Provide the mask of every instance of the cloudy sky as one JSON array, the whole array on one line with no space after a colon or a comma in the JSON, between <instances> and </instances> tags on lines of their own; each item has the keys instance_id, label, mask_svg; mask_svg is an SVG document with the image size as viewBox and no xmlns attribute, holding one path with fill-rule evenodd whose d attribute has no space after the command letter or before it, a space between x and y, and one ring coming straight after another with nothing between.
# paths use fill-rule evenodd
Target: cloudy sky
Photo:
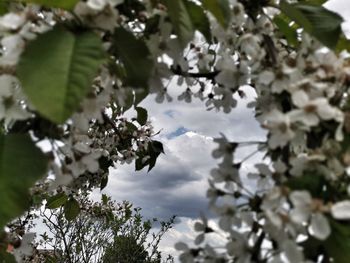
<instances>
[{"instance_id":1,"label":"cloudy sky","mask_svg":"<svg viewBox=\"0 0 350 263\"><path fill-rule=\"evenodd\" d=\"M176 97L185 90L173 83L172 88L173 102L169 103L157 104L152 96L146 99L142 104L148 111L156 132L162 130L156 139L162 141L165 147L165 155L161 155L155 168L149 174L145 171L135 172L134 165L125 165L111 171L109 182L104 192L110 194L116 201L129 200L136 206L141 207L146 218L156 217L165 220L174 215L178 215L178 222L173 230L168 233L161 244L161 249L166 252L174 254L173 244L180 240L192 242L194 234L192 230L193 223L201 211L208 212L205 194L207 187L207 180L211 168L215 167L216 162L211 156L211 152L215 145L212 140L222 133L231 140L240 141L256 141L265 139L265 132L261 130L254 119L252 110L247 108L246 104L254 99L253 91L247 87L248 98L240 101L237 108L229 114L212 111L207 111L203 102L195 101L189 104L177 101ZM350 33L350 9L349 0L331 0L326 6L331 9L336 10L349 20L344 23L345 31ZM254 151L255 147L246 147L241 149L240 154L243 157ZM252 166L248 163L244 169L250 170ZM254 157L250 163L254 162Z\"/></svg>"}]
</instances>

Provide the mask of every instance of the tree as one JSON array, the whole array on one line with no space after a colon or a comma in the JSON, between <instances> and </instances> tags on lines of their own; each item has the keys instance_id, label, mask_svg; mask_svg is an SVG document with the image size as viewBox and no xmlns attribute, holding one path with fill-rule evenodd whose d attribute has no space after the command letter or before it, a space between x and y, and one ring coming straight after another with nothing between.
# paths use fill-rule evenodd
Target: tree
<instances>
[{"instance_id":1,"label":"tree","mask_svg":"<svg viewBox=\"0 0 350 263\"><path fill-rule=\"evenodd\" d=\"M2 52L0 63L2 88L1 93L0 116L3 121L0 145L2 152L0 179L3 203L0 209L0 228L33 206L41 206L42 200L57 201L62 206L66 217L72 220L79 215L74 194L82 189L103 188L108 180L108 168L135 160L135 169L153 168L163 148L160 142L153 140L154 134L146 112L139 104L149 93L157 93L156 102L172 99L167 92L171 80L176 79L179 87L185 90L177 98L190 103L194 97L204 101L208 109L221 110L229 114L236 105L238 96L244 96L248 85L254 89L258 98L250 105L256 113L256 118L268 134L265 141L253 142L232 142L225 137L217 138L218 147L212 157L223 160L211 173L208 192L209 204L218 217L220 231L215 230L205 217L194 227L199 233L194 248L180 242L176 247L183 251L180 259L184 262L283 262L284 258L291 262L347 262L350 249L349 231L350 207L348 170L349 164L349 88L350 66L349 59L341 51L349 49L349 41L342 32L340 16L322 6L325 0L261 0L257 1L239 0L202 1L180 0L57 0L24 0L19 2L1 1L0 10L3 15L0 20ZM241 168L250 156L239 158L234 154L237 148L249 144L256 144L257 150L265 153L265 161L256 164L257 172L245 177ZM226 244L220 248L204 242L206 235L224 234ZM5 251L8 233L3 232L0 255L10 257ZM129 120L122 117L127 109L134 110L136 117ZM45 154L36 145L45 141L51 147ZM47 182L46 175L54 175L55 180ZM247 182L255 184L256 188L250 189ZM33 184L42 177L39 187ZM29 188L33 197L30 203Z\"/></svg>"},{"instance_id":2,"label":"tree","mask_svg":"<svg viewBox=\"0 0 350 263\"><path fill-rule=\"evenodd\" d=\"M171 218L168 222L160 222L161 226L160 230L156 233L150 232L157 219L152 222L148 220L144 220L140 213L141 208L133 208L131 203L125 202L119 204L103 194L101 202L95 202L90 199L88 192L82 192L77 200L81 210L78 216L73 219L67 218L66 207L57 207L57 198L54 202L48 203L38 211L31 211L31 216L27 216L13 223L12 228L16 230L20 226L29 232L34 230L36 225L44 226L45 231L35 240L34 251L31 256L25 257L25 262L85 263L112 262L161 262L161 253L158 248L159 243L163 236L172 226L175 218ZM170 254L168 259L171 260Z\"/></svg>"}]
</instances>

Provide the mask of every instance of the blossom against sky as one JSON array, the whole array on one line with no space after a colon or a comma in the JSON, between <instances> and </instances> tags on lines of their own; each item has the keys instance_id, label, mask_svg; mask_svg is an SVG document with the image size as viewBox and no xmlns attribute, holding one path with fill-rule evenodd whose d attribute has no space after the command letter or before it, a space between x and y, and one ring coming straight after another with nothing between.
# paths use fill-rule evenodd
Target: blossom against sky
<instances>
[{"instance_id":1,"label":"blossom against sky","mask_svg":"<svg viewBox=\"0 0 350 263\"><path fill-rule=\"evenodd\" d=\"M170 90L174 100L160 104L155 103L155 96L149 96L141 105L146 108L156 131L161 131L157 138L162 141L165 147L165 155L161 155L156 166L151 172L144 171L134 172L134 164L119 166L117 170L112 170L108 185L104 191L110 195L116 200L128 200L143 209L143 213L146 218L156 217L165 220L173 215L177 215L179 220L174 229L167 234L161 245L161 249L167 253L175 253L173 246L175 242L182 240L188 243L194 239L193 224L195 219L199 217L200 211L208 213L208 208L206 196L206 191L208 184L207 180L211 169L215 167L216 160L212 158L211 153L215 146L213 138L220 137L221 132L230 140L241 141L261 141L265 139L266 134L255 120L253 111L245 105L253 100L254 94L253 90L249 88L245 89L247 98L243 99L236 98L239 104L231 113L227 114L213 110L208 112L203 102L196 100L188 103L175 99L186 89L176 86L176 80ZM327 3L327 7L340 13L345 19L343 26L350 37L350 7L346 0L332 0ZM251 172L256 159L261 158L261 153L253 156L243 169ZM256 150L255 146L241 148L239 155L243 158Z\"/></svg>"}]
</instances>

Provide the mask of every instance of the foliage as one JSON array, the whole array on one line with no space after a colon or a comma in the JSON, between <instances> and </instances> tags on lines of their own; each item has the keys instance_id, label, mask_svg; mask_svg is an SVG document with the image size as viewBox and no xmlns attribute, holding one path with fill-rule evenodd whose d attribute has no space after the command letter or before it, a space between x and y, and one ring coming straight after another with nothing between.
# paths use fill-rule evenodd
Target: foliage
<instances>
[{"instance_id":1,"label":"foliage","mask_svg":"<svg viewBox=\"0 0 350 263\"><path fill-rule=\"evenodd\" d=\"M348 222L350 218L349 155L349 111L350 59L339 52L350 47L349 41L341 30L342 18L321 5L327 1L247 0L192 1L188 0L107 0L67 1L24 0L0 2L0 37L1 47L0 66L1 172L2 200L0 226L11 225L11 220L25 211L30 206L35 210L45 199L48 208L60 210L60 219L71 224L84 215L84 207L79 204L75 193L107 186L109 168L134 161L136 170L153 168L159 155L163 152L163 145L152 138L157 134L152 130L147 111L138 105L148 94L156 94L156 101L173 100L167 91L174 78L180 88L186 88L177 98L190 103L195 98L205 101L206 108L230 113L236 106L238 96L244 97L248 85L255 90L256 100L248 105L253 108L257 119L268 134L266 140L256 143L257 150L265 153L266 159L255 164L256 171L246 175L241 169L250 156L241 159L234 155L237 148L254 142L233 142L223 136L214 140L219 144L212 157L222 160L211 172L208 193L210 207L217 216L219 230L215 230L204 216L194 227L198 234L193 248L180 242L176 247L183 252L179 259L184 262L281 262L285 259L292 263L316 261L322 258L323 262L346 262L348 247ZM24 234L18 226L21 238L12 253L18 261L22 255L29 256L32 233ZM111 249L125 250L121 244L141 245L135 239L123 236L113 240ZM5 252L10 234L6 231L1 234L0 257L12 257ZM225 236L225 244L219 247L206 242L206 235ZM23 205L22 199L31 192L32 204ZM123 115L128 110L134 110L135 118L127 119ZM36 144L46 144L46 158ZM142 250L141 257L148 257Z\"/></svg>"},{"instance_id":2,"label":"foliage","mask_svg":"<svg viewBox=\"0 0 350 263\"><path fill-rule=\"evenodd\" d=\"M102 194L102 200L98 202L91 201L88 192L84 192L79 194L75 199L70 198L64 207L49 208L48 204L45 208L40 208L40 211L33 211L25 217L17 220L11 226L12 229L24 228L28 231L32 231L38 223L44 230L36 240L34 245L35 249L31 256L25 258L24 262L32 262L36 260L40 262L46 262L46 261L58 263L72 263L115 262L160 262L160 252L158 248L159 243L164 234L171 228L174 221L174 217L168 222L161 222L162 227L159 232L155 233L151 232L153 225L150 221L145 221L140 213L141 209L132 207L131 203L125 202L119 204ZM67 217L66 207L73 199L82 210L76 217L72 218ZM137 261L135 257L143 260ZM131 261L124 261L129 258Z\"/></svg>"}]
</instances>

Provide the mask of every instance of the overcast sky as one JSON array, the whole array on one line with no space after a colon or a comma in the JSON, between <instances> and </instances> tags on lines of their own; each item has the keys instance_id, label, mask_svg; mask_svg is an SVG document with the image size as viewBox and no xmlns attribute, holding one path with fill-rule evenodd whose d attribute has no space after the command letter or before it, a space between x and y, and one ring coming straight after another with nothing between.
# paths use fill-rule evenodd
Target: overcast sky
<instances>
[{"instance_id":1,"label":"overcast sky","mask_svg":"<svg viewBox=\"0 0 350 263\"><path fill-rule=\"evenodd\" d=\"M192 226L200 211L207 213L207 200L205 196L208 176L211 168L215 167L216 162L211 156L211 151L215 145L211 138L219 137L222 132L229 140L241 141L264 140L265 134L254 119L252 110L247 108L246 104L253 99L253 92L247 88L248 99L240 100L238 107L229 114L206 110L204 103L196 100L189 104L177 101L176 97L184 90L180 87L175 89L175 82L172 89L174 99L172 103L156 104L152 95L141 104L148 112L156 131L162 130L156 139L162 141L165 147L165 155L161 155L155 168L149 174L145 171L135 172L134 165L124 165L115 170L111 171L109 182L105 192L112 196L116 201L128 200L143 209L143 213L146 218L154 218L166 219L176 214L179 220L175 227L164 239L161 246L162 250L174 254L173 244L179 240L192 241L194 234L192 230ZM348 0L332 0L326 4L328 8L338 11L345 19L350 17L350 6ZM240 151L240 156L244 157L255 149L251 147L246 147ZM254 158L244 167L246 171L253 168ZM350 20L344 23L345 31L350 33Z\"/></svg>"}]
</instances>

